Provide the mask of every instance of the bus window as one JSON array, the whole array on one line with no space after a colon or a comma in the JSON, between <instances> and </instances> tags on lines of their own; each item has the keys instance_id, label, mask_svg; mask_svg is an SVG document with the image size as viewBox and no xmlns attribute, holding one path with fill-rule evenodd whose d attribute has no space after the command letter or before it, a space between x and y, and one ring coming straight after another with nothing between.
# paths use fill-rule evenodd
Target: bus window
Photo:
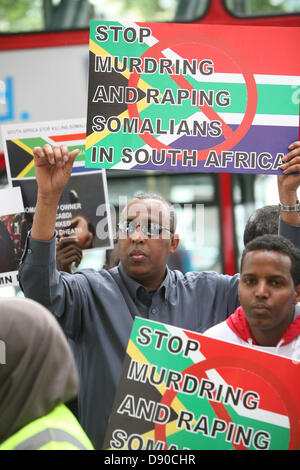
<instances>
[{"instance_id":1,"label":"bus window","mask_svg":"<svg viewBox=\"0 0 300 470\"><path fill-rule=\"evenodd\" d=\"M172 21L214 24L299 26L300 10L300 0L16 0L12 2L0 2L1 75L0 80L0 112L1 124L28 120L32 122L81 116L86 112L86 94L88 29L90 19L100 20L167 22ZM243 229L248 216L256 207L273 202L268 199L274 192L274 178L261 175L233 175L222 173L217 175L199 174L162 174L150 172L123 172L123 180L116 170L107 173L109 197L117 212L120 186L124 196L132 197L137 190L143 190L160 193L167 199L176 204L179 224L183 224L182 243L190 252L194 269L211 269L233 275L237 268L236 245L240 253ZM46 109L40 105L39 93L44 93L42 87L31 88L35 74L39 72L41 62L65 66L67 72L72 69L72 81L67 75L50 78L46 93L52 98ZM204 250L200 241L193 238L192 233L197 217L197 205L204 204ZM7 185L3 154L0 143L0 188ZM295 89L294 98L299 101L299 90ZM28 85L30 93L21 93ZM186 209L190 203L192 209ZM52 33L44 34L48 30Z\"/></svg>"},{"instance_id":2,"label":"bus window","mask_svg":"<svg viewBox=\"0 0 300 470\"><path fill-rule=\"evenodd\" d=\"M257 175L247 174L232 174L233 186L233 202L234 212L235 230L237 253L236 251L237 261L237 267L239 267L241 255L244 248L243 239L244 228L249 217L256 208L256 202L254 188ZM261 203L260 202L259 207L265 204Z\"/></svg>"},{"instance_id":3,"label":"bus window","mask_svg":"<svg viewBox=\"0 0 300 470\"><path fill-rule=\"evenodd\" d=\"M168 198L176 206L177 220L177 230L180 237L180 247L188 252L190 264L190 270L214 270L218 271L222 270L222 261L220 256L221 250L221 243L219 225L219 205L217 199L217 176L212 174L198 174L187 174L168 176L168 184L170 188Z\"/></svg>"},{"instance_id":4,"label":"bus window","mask_svg":"<svg viewBox=\"0 0 300 470\"><path fill-rule=\"evenodd\" d=\"M147 192L159 194L175 206L177 221L177 227L176 231L180 237L180 244L175 256L169 260L169 267L179 269L184 272L195 270L207 270L222 271L222 252L220 228L220 212L218 194L218 176L214 174L186 174L162 172L148 172L130 171L129 175L127 171L107 170L108 186L108 194L111 207L111 215L114 237L117 238L117 225L120 213L125 205L138 193ZM93 250L85 253L79 268L90 267L100 270L104 262L104 254Z\"/></svg>"},{"instance_id":5,"label":"bus window","mask_svg":"<svg viewBox=\"0 0 300 470\"><path fill-rule=\"evenodd\" d=\"M114 214L112 218L113 225L116 226L120 210L127 203L139 192L149 192L159 194L175 206L177 217L177 231L180 237L180 247L186 254L189 259L189 268L193 270L222 270L222 260L220 254L222 252L220 232L220 215L219 211L217 175L213 174L187 174L160 172L143 172L131 171L129 176L127 172L115 170L107 170L109 200ZM120 198L120 188L122 188L122 195Z\"/></svg>"},{"instance_id":6,"label":"bus window","mask_svg":"<svg viewBox=\"0 0 300 470\"><path fill-rule=\"evenodd\" d=\"M229 12L233 15L241 18L258 17L256 16L285 15L295 13L300 13L300 0L225 0L224 3Z\"/></svg>"},{"instance_id":7,"label":"bus window","mask_svg":"<svg viewBox=\"0 0 300 470\"><path fill-rule=\"evenodd\" d=\"M199 1L190 0L183 3L178 0L145 0L141 1L129 0L91 0L87 1L77 0L50 0L46 1L38 0L16 0L13 2L5 2L5 6L0 6L0 33L11 33L47 31L54 31L76 29L88 29L90 20L94 19L98 20L133 21L157 21L164 22L173 21L175 17L178 22L181 18L187 21L201 16L205 10L208 0Z\"/></svg>"},{"instance_id":8,"label":"bus window","mask_svg":"<svg viewBox=\"0 0 300 470\"><path fill-rule=\"evenodd\" d=\"M11 3L7 2L4 7L0 5L0 33L15 33L83 29L88 29L90 20L95 20L136 21L166 22L175 21L180 22L193 21L204 16L209 6L209 0L145 0L137 2L133 0L91 0L87 1L75 0L50 0L46 1L38 0L16 0Z\"/></svg>"}]
</instances>

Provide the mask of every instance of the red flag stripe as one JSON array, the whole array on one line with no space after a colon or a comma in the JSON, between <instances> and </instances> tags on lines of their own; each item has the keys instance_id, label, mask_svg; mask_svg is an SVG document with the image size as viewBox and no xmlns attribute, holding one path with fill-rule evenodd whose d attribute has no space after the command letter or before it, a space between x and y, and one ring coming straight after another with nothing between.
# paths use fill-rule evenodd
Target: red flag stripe
<instances>
[{"instance_id":1,"label":"red flag stripe","mask_svg":"<svg viewBox=\"0 0 300 470\"><path fill-rule=\"evenodd\" d=\"M86 133L80 133L78 134L69 134L65 135L49 136L53 141L58 142L68 141L77 140L81 140L86 138Z\"/></svg>"}]
</instances>

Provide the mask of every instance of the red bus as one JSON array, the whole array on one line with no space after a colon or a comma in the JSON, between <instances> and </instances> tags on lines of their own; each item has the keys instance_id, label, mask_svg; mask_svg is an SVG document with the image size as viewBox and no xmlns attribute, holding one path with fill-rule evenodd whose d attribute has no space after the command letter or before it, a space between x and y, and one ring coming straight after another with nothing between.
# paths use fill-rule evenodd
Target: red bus
<instances>
[{"instance_id":1,"label":"red bus","mask_svg":"<svg viewBox=\"0 0 300 470\"><path fill-rule=\"evenodd\" d=\"M283 26L300 27L300 0L152 0L141 2L134 0L123 2L118 0L82 2L78 0L41 2L37 0L29 3L28 11L22 11L24 2L15 2L8 8L16 10L10 21L11 11L1 11L3 19L0 28L0 125L28 121L44 121L82 117L86 112L88 61L89 19L103 19L147 21L245 25ZM274 191L274 176L272 186L269 178L255 175L210 174L149 172L107 170L107 174L110 202L117 206L120 187L129 198L139 189L160 193L178 206L179 221L181 217L180 206L191 204L190 216L185 210L183 245L187 252L189 265L185 269L210 269L230 274L237 272L239 255L242 245L242 235L245 222L250 214L258 206L271 202L269 187ZM190 236L195 216L195 207L204 203L205 214L203 246L198 247ZM1 186L6 186L4 160L0 158ZM99 268L99 258L87 261ZM299 89L294 90L299 100ZM31 19L26 23L25 18Z\"/></svg>"}]
</instances>

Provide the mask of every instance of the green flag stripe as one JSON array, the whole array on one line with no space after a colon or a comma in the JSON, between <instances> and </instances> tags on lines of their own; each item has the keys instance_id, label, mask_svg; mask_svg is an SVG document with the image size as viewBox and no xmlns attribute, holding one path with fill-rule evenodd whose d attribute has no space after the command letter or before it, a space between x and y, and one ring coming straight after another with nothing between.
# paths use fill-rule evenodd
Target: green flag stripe
<instances>
[{"instance_id":1,"label":"green flag stripe","mask_svg":"<svg viewBox=\"0 0 300 470\"><path fill-rule=\"evenodd\" d=\"M188 367L193 364L193 361L187 357L183 357L182 351L177 354L172 354L167 346L168 341L167 337L162 339L161 347L160 348L159 337L156 333L146 334L151 337L151 343L144 346L135 340L138 335L138 329L132 332L131 338L136 346L141 352L149 362L151 364L159 364L161 361L161 354L164 354L164 362L163 366L159 367L159 371L161 367L165 367L169 370L182 371ZM168 329L163 326L164 325L159 325L157 329L164 332L169 333ZM180 343L175 340L172 346L176 350ZM142 337L141 337L141 342L146 340ZM152 332L154 330L153 325L151 325ZM153 346L157 344L157 349Z\"/></svg>"}]
</instances>

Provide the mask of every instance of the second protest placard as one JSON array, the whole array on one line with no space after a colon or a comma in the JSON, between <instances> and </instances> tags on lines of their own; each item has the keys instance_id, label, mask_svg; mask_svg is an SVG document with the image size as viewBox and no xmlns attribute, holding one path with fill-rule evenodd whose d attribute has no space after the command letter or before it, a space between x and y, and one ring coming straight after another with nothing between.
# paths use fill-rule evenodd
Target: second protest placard
<instances>
[{"instance_id":1,"label":"second protest placard","mask_svg":"<svg viewBox=\"0 0 300 470\"><path fill-rule=\"evenodd\" d=\"M300 364L296 348L293 360L235 344L210 338L194 332L136 317L127 349L122 373L105 439L105 448L120 450L247 450L298 449L300 444L300 406L299 393L300 377L299 372Z\"/></svg>"}]
</instances>

